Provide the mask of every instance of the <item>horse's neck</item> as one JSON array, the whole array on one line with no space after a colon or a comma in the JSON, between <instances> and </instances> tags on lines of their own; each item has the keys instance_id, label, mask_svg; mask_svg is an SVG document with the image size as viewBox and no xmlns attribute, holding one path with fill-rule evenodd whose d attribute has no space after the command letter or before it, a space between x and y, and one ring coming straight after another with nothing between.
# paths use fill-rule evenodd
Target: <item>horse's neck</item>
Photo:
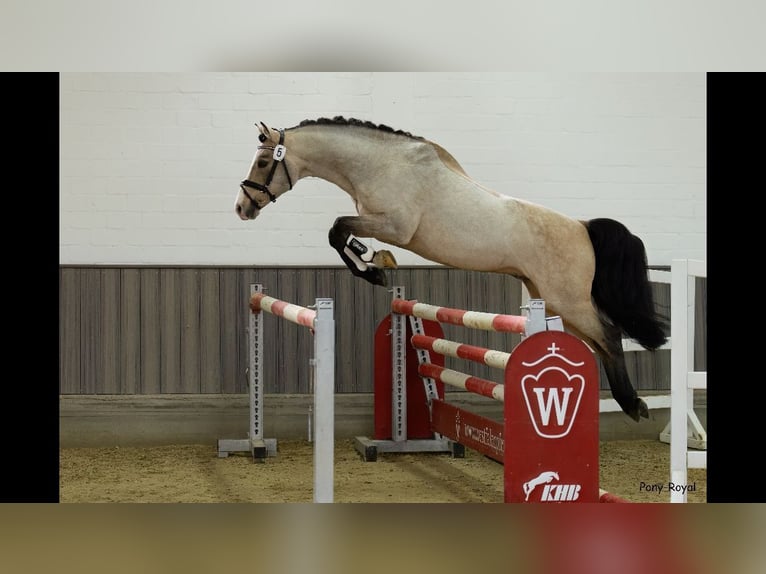
<instances>
[{"instance_id":1,"label":"horse's neck","mask_svg":"<svg viewBox=\"0 0 766 574\"><path fill-rule=\"evenodd\" d=\"M379 172L382 164L389 161L393 162L397 153L395 146L387 145L385 140L357 132L353 129L305 129L295 131L292 135L294 152L301 161L300 177L316 177L334 183L352 196L356 196L355 189L364 182L368 182Z\"/></svg>"}]
</instances>

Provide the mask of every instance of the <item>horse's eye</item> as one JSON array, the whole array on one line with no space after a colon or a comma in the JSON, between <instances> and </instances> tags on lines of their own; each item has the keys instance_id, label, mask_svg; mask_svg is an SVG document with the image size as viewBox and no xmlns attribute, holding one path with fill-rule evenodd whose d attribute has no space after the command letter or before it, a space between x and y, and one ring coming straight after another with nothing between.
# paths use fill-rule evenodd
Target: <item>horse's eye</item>
<instances>
[{"instance_id":1,"label":"horse's eye","mask_svg":"<svg viewBox=\"0 0 766 574\"><path fill-rule=\"evenodd\" d=\"M257 167L262 168L266 167L269 163L269 159L267 158L262 158L257 160Z\"/></svg>"}]
</instances>

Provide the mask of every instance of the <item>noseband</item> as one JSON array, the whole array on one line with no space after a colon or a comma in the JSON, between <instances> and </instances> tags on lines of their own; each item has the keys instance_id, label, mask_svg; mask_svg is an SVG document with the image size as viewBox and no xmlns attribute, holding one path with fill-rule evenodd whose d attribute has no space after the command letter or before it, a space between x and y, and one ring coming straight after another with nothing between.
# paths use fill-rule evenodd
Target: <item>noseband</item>
<instances>
[{"instance_id":1,"label":"noseband","mask_svg":"<svg viewBox=\"0 0 766 574\"><path fill-rule=\"evenodd\" d=\"M284 161L286 154L286 149L283 144L284 140L284 130L279 128L279 141L277 146L258 146L258 149L274 149L272 166L264 185L247 179L242 181L240 185L241 189L245 195L255 207L257 209L262 209L247 191L247 187L253 188L266 194L269 198L271 202L275 202L277 198L269 189L278 164L282 164L289 183L289 189L292 189L292 183L288 169ZM261 142L265 141L266 137L260 133L259 138Z\"/></svg>"}]
</instances>

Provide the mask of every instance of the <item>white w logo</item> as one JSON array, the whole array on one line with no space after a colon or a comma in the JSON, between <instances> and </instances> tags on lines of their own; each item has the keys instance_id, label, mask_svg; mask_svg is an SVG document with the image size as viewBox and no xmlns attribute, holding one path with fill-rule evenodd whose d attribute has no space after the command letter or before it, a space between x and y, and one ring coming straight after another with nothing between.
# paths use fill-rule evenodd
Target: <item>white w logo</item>
<instances>
[{"instance_id":1,"label":"white w logo","mask_svg":"<svg viewBox=\"0 0 766 574\"><path fill-rule=\"evenodd\" d=\"M521 384L525 402L536 433L543 438L557 439L566 436L572 428L584 391L585 381L582 375L576 374L571 375L559 367L548 367L536 375L527 375L522 378ZM542 380L550 376L555 377L565 375L568 386L545 385Z\"/></svg>"},{"instance_id":2,"label":"white w logo","mask_svg":"<svg viewBox=\"0 0 766 574\"><path fill-rule=\"evenodd\" d=\"M565 417L570 395L574 389L573 387L566 387L561 389L564 395L563 402L559 397L558 388L549 388L548 391L547 403L544 398L545 387L537 387L532 389L536 397L541 417L541 422L543 426L548 426L550 420L551 408L554 407L556 415L556 423L559 427L564 425Z\"/></svg>"}]
</instances>

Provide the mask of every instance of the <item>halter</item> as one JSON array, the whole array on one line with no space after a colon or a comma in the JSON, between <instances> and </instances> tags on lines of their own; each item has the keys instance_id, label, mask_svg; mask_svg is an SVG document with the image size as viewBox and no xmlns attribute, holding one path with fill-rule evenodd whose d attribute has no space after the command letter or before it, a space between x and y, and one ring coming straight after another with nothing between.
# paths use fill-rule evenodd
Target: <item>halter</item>
<instances>
[{"instance_id":1,"label":"halter","mask_svg":"<svg viewBox=\"0 0 766 574\"><path fill-rule=\"evenodd\" d=\"M272 166L264 185L247 179L242 181L240 186L244 194L257 209L262 209L245 188L247 187L253 188L266 194L272 203L276 201L276 196L270 191L268 187L271 183L278 164L282 164L289 183L289 189L292 189L292 183L288 169L284 161L286 154L286 149L283 144L284 140L284 130L279 128L279 141L277 146L258 146L258 149L274 149ZM260 133L259 138L261 142L265 141L266 137Z\"/></svg>"}]
</instances>

